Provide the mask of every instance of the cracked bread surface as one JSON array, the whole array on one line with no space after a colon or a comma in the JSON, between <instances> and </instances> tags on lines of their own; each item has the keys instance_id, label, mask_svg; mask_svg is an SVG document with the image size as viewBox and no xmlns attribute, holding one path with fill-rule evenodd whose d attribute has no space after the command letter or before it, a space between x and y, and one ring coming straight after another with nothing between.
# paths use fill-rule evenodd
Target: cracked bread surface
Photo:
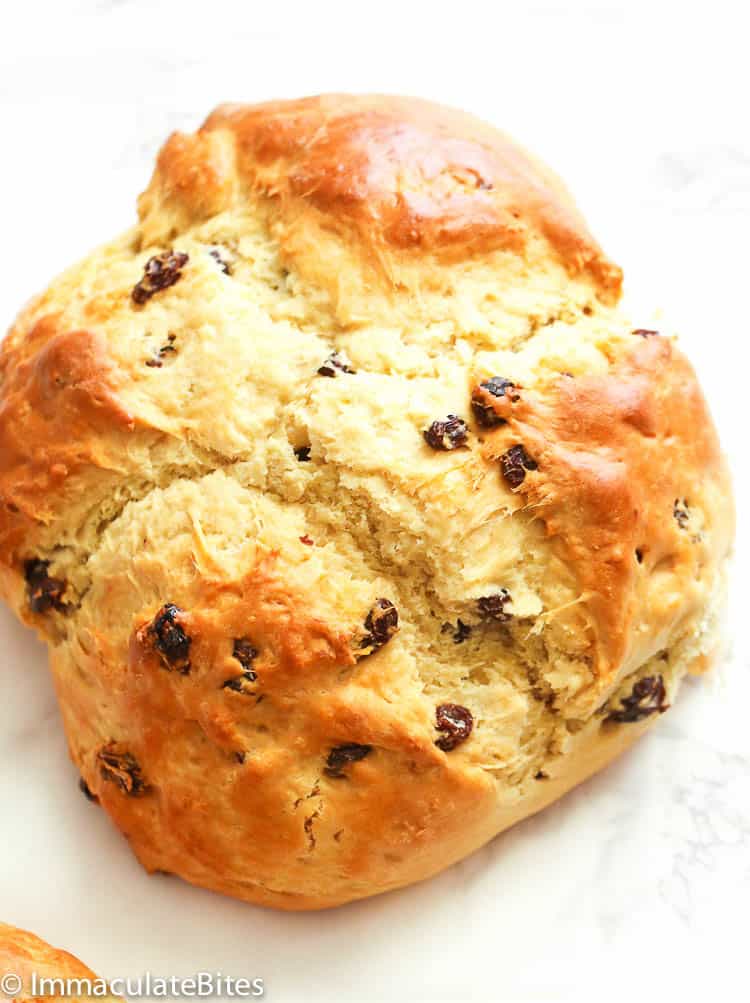
<instances>
[{"instance_id":1,"label":"cracked bread surface","mask_svg":"<svg viewBox=\"0 0 750 1003\"><path fill-rule=\"evenodd\" d=\"M667 709L685 672L706 669L715 651L733 512L727 472L695 374L670 337L635 327L618 304L621 274L597 246L561 183L505 137L467 116L416 100L333 95L293 102L219 108L196 134L170 136L139 204L139 224L64 275L22 313L0 349L0 581L6 600L47 639L72 758L144 865L253 902L292 909L319 908L398 887L436 872L563 793L626 747Z\"/></svg>"}]
</instances>

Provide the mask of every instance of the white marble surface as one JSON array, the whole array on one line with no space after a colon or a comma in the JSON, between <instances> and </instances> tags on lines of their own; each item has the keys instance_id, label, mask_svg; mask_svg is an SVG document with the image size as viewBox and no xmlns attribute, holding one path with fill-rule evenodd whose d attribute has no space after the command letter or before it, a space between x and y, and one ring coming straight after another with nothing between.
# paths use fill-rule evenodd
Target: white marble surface
<instances>
[{"instance_id":1,"label":"white marble surface","mask_svg":"<svg viewBox=\"0 0 750 1003\"><path fill-rule=\"evenodd\" d=\"M1 316L9 322L17 306L57 270L129 222L159 142L174 127L194 127L213 103L338 89L412 92L467 107L503 125L557 166L576 191L609 253L624 264L631 287L646 290L675 321L699 368L734 465L741 514L748 506L748 229L750 225L750 121L745 106L750 86L740 4L646 8L628 4L513 5L512 15L497 4L274 4L69 1L3 5L0 37L3 126L0 169L3 215ZM716 998L727 1003L746 998L747 906L750 889L750 657L746 634L750 554L742 523L733 604L734 654L709 683L691 684L658 729L630 755L559 803L428 884L322 915L285 915L254 909L164 878L146 878L101 812L81 798L67 753L41 646L1 610L0 737L0 918L38 931L110 976L193 973L201 968L266 978L268 1000L570 1001Z\"/></svg>"}]
</instances>

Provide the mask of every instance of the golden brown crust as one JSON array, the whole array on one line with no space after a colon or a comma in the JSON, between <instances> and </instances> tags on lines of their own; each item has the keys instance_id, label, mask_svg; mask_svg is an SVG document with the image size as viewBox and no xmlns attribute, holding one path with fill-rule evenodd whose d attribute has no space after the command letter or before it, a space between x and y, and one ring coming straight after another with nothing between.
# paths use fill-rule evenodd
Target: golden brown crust
<instances>
[{"instance_id":1,"label":"golden brown crust","mask_svg":"<svg viewBox=\"0 0 750 1003\"><path fill-rule=\"evenodd\" d=\"M235 199L260 194L278 201L280 216L293 225L309 207L324 215L326 226L338 230L375 261L389 251L444 255L456 260L505 249L523 256L530 233L544 237L571 275L589 274L603 300L611 301L619 295L622 272L603 255L562 183L503 134L468 115L424 101L383 96L326 95L292 102L274 102L253 106L226 105L214 111L196 137L174 134L161 152L154 179L140 206L143 218L159 203L167 203L183 220L204 218L230 206ZM231 136L237 160L226 140Z\"/></svg>"},{"instance_id":2,"label":"golden brown crust","mask_svg":"<svg viewBox=\"0 0 750 1003\"><path fill-rule=\"evenodd\" d=\"M286 910L317 910L426 879L478 848L496 834L540 810L617 757L655 723L656 715L625 727L613 727L594 716L579 733L566 739L565 756L552 758L519 788L501 789L470 759L437 750L427 708L414 701L395 705L377 695L378 660L357 675L346 671L349 652L321 639L322 624L300 620L301 602L265 573L263 587L233 588L230 603L206 594L207 607L192 598L194 613L184 621L193 639L189 680L160 668L135 632L120 714L131 724L129 740L116 751L145 766L144 788L134 796L103 772L94 737L97 707L59 685L72 674L58 673L58 689L75 758L89 787L123 833L146 870L178 874L186 880L250 902ZM256 663L260 682L252 698L222 689L222 680L238 670L227 655L230 638L240 630L250 631L265 655ZM326 758L332 747L351 742L369 744L372 752L336 777L326 774ZM77 663L87 676L96 661L112 659L105 645ZM275 737L272 746L262 740L266 728ZM272 611L280 603L289 611L280 617Z\"/></svg>"},{"instance_id":3,"label":"golden brown crust","mask_svg":"<svg viewBox=\"0 0 750 1003\"><path fill-rule=\"evenodd\" d=\"M51 946L32 933L0 923L0 976L9 973L22 979L24 989L10 999L0 990L0 1003L36 1003L40 1000L54 1001L60 999L66 999L73 1003L92 998L84 992L80 995L50 995L47 991L41 996L31 996L32 976L42 979L85 979L96 980L94 973L71 954ZM115 1000L110 996L103 997L100 992L98 999Z\"/></svg>"},{"instance_id":4,"label":"golden brown crust","mask_svg":"<svg viewBox=\"0 0 750 1003\"><path fill-rule=\"evenodd\" d=\"M80 493L80 474L118 464L124 438L134 427L135 421L116 398L114 377L101 340L93 331L61 329L57 316L43 316L23 339L10 338L0 349L0 545L5 561L19 567L23 559L33 555L26 550L37 526L49 524L65 505L71 494Z\"/></svg>"},{"instance_id":5,"label":"golden brown crust","mask_svg":"<svg viewBox=\"0 0 750 1003\"><path fill-rule=\"evenodd\" d=\"M456 860L494 809L495 791L491 778L438 750L428 707L418 702L393 703L378 693L378 679L388 675L377 655L357 663L352 633L334 632L318 615L306 613L312 598L293 593L279 573L272 555L265 555L247 578L232 582L201 578L187 591L179 591L180 623L191 640L187 674L165 668L148 627L160 610L146 607L136 619L130 639L128 669L110 695L110 720L128 722L125 744L116 731L98 738L97 692L81 693L71 673L60 670L57 684L75 757L89 787L123 832L148 870L166 870L237 896L289 908L320 908L363 893L374 883L385 890L434 871L447 851ZM225 686L242 672L232 653L234 639L249 635L260 654L252 665L258 681L244 693ZM92 632L76 661L86 678L117 657L106 636ZM352 743L369 746L371 752L334 776L326 764L332 749ZM132 757L125 766L138 771L136 791L102 768L101 750L113 747L116 757ZM191 751L198 740L202 751L199 764Z\"/></svg>"},{"instance_id":6,"label":"golden brown crust","mask_svg":"<svg viewBox=\"0 0 750 1003\"><path fill-rule=\"evenodd\" d=\"M668 338L639 336L615 307L621 273L600 253L560 183L503 137L466 116L409 99L337 97L218 110L195 136L172 136L162 151L135 230L92 255L23 313L0 352L0 588L18 611L52 642L51 660L72 757L91 791L127 837L144 865L247 900L292 909L333 905L426 878L561 794L627 746L673 702L681 677L712 658L733 513L726 469L693 371ZM624 714L639 681L665 698ZM142 282L151 257L175 265L165 280ZM392 619L375 644L373 612L385 609ZM429 433L452 415L457 439Z\"/></svg>"},{"instance_id":7,"label":"golden brown crust","mask_svg":"<svg viewBox=\"0 0 750 1003\"><path fill-rule=\"evenodd\" d=\"M517 489L577 575L598 685L592 695L595 702L617 673L624 674L647 659L661 641L709 601L702 572L706 565L726 559L734 533L734 516L729 473L708 408L690 363L670 341L651 331L645 336L634 331L632 347L617 351L606 374L576 377L567 374L536 390L516 389L513 395L487 399L506 424L488 434L483 452L492 463L514 444L522 444L536 464Z\"/></svg>"}]
</instances>

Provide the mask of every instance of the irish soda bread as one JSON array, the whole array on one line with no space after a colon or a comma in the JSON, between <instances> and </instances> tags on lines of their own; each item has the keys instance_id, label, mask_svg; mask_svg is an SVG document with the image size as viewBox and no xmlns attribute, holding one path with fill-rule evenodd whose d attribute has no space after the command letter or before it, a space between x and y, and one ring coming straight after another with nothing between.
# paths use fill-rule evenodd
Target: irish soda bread
<instances>
[{"instance_id":1,"label":"irish soda bread","mask_svg":"<svg viewBox=\"0 0 750 1003\"><path fill-rule=\"evenodd\" d=\"M704 671L714 651L733 518L728 478L709 414L691 367L671 340L618 310L622 272L601 252L560 181L501 134L465 115L413 99L327 96L292 102L220 107L195 135L172 134L161 151L134 228L65 274L23 312L3 344L0 360L0 581L5 598L47 641L71 752L85 785L126 836L143 865L246 900L287 909L322 908L390 889L432 875L559 796L619 753L667 710L686 671Z\"/></svg>"},{"instance_id":2,"label":"irish soda bread","mask_svg":"<svg viewBox=\"0 0 750 1003\"><path fill-rule=\"evenodd\" d=\"M41 999L48 1003L65 1000L69 1003L91 1003L92 994L87 991L89 982L98 988L100 984L96 975L76 958L64 951L52 947L33 934L0 922L0 1003L25 1003ZM100 990L95 998L106 1003L114 1003L116 997L102 995ZM74 980L69 983L51 982L46 980Z\"/></svg>"}]
</instances>

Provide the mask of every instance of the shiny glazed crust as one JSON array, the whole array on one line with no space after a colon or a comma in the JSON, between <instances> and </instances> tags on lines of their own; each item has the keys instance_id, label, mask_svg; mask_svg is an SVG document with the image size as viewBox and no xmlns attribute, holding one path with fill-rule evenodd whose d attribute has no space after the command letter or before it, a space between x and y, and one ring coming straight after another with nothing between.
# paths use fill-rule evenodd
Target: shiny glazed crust
<instances>
[{"instance_id":1,"label":"shiny glazed crust","mask_svg":"<svg viewBox=\"0 0 750 1003\"><path fill-rule=\"evenodd\" d=\"M624 749L668 708L686 671L704 671L715 651L733 513L727 472L706 405L689 364L669 337L639 328L618 308L621 274L595 243L561 182L498 132L466 115L412 99L336 96L218 109L195 135L172 135L139 202L139 225L61 277L22 313L0 350L0 588L13 607L47 639L71 753L92 793L125 833L142 864L250 901L290 909L320 908L394 888L433 874L562 794Z\"/></svg>"}]
</instances>

